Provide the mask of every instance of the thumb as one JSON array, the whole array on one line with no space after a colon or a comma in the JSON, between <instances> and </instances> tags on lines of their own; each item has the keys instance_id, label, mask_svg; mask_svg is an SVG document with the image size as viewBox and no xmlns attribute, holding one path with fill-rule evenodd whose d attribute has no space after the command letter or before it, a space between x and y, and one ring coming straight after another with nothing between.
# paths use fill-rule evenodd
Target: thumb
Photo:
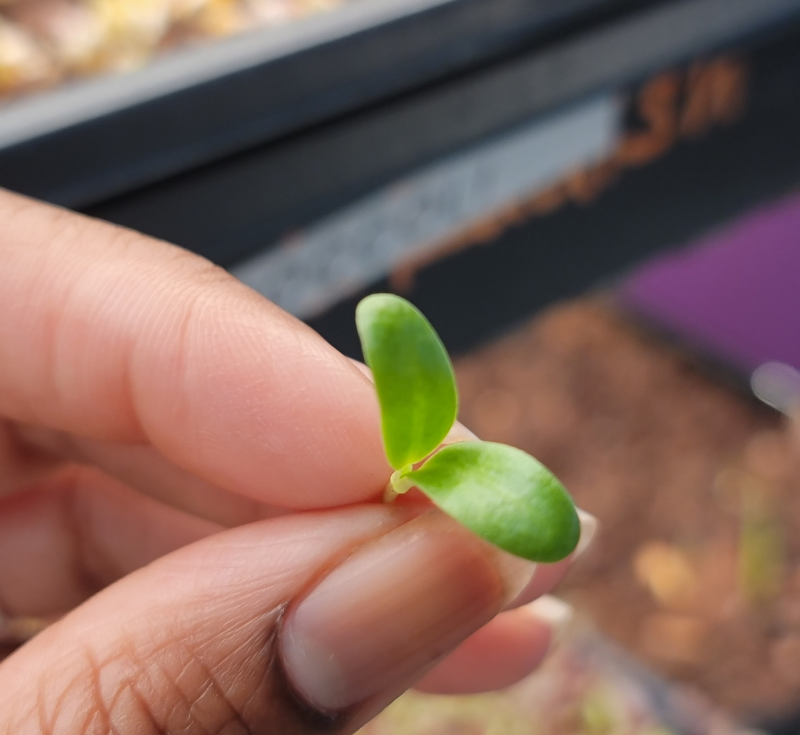
<instances>
[{"instance_id":1,"label":"thumb","mask_svg":"<svg viewBox=\"0 0 800 735\"><path fill-rule=\"evenodd\" d=\"M288 516L226 531L173 553L103 591L0 664L0 733L59 735L277 733L293 735L354 732L467 637L494 616L529 580L534 567L499 553L435 510L422 513L403 507L363 506L341 510Z\"/></svg>"}]
</instances>

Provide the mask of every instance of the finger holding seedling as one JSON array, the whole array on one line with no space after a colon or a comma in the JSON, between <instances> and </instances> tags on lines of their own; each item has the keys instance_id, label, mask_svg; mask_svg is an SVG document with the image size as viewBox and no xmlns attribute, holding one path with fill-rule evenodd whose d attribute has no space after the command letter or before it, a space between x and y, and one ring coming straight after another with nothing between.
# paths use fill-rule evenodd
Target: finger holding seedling
<instances>
[{"instance_id":1,"label":"finger holding seedling","mask_svg":"<svg viewBox=\"0 0 800 735\"><path fill-rule=\"evenodd\" d=\"M348 735L415 682L438 691L472 691L504 685L534 668L556 626L521 602L542 592L540 573L567 563L531 564L499 551L437 509L413 504L375 502L391 473L384 457L374 389L319 336L210 264L163 243L0 191L0 475L6 483L0 491L0 630L14 644L52 617L59 619L0 663L0 732L37 733L42 729L72 735L100 729L127 735L143 732L221 732L232 725L248 732ZM410 441L411 457L438 437ZM422 455L409 472L426 469Z\"/></svg>"},{"instance_id":2,"label":"finger holding seedling","mask_svg":"<svg viewBox=\"0 0 800 735\"><path fill-rule=\"evenodd\" d=\"M479 441L456 443L438 449L454 425L458 409L458 396L452 365L443 344L425 317L412 304L392 294L378 294L365 298L357 307L356 322L366 361L372 371L381 412L383 442L388 460L394 470L387 492L387 500L416 486L444 511L485 540L507 552L534 562L559 562L575 550L580 536L580 521L571 499L556 477L533 457L518 449L500 444Z\"/></svg>"}]
</instances>

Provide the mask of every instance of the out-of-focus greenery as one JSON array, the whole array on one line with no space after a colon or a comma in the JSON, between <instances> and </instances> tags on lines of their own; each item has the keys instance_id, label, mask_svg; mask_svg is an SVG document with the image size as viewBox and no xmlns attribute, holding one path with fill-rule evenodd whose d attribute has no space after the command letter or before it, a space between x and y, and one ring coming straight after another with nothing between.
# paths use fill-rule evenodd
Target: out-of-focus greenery
<instances>
[{"instance_id":1,"label":"out-of-focus greenery","mask_svg":"<svg viewBox=\"0 0 800 735\"><path fill-rule=\"evenodd\" d=\"M530 716L514 703L512 699L501 694L491 694L462 697L449 697L425 695L410 691L394 702L374 721L360 731L359 735L531 735L538 732Z\"/></svg>"}]
</instances>

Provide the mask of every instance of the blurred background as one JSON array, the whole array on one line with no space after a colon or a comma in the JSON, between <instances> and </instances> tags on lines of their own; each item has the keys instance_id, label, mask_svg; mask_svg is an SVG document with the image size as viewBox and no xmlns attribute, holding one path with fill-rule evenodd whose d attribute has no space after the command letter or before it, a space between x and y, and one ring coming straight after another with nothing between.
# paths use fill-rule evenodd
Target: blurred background
<instances>
[{"instance_id":1,"label":"blurred background","mask_svg":"<svg viewBox=\"0 0 800 735\"><path fill-rule=\"evenodd\" d=\"M170 240L210 258L313 327L344 352L358 358L354 305L368 292L390 290L408 297L427 314L455 357L464 421L483 438L520 446L543 460L602 525L594 547L557 591L579 610L576 623L541 674L507 692L464 699L406 695L365 731L371 735L681 734L800 731L800 232L800 0L0 0L0 185Z\"/></svg>"}]
</instances>

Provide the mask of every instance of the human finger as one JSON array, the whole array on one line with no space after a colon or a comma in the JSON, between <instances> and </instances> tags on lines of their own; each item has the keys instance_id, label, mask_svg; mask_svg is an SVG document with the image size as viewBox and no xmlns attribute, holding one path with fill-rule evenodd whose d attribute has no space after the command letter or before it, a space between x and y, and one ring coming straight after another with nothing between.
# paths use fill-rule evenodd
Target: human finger
<instances>
[{"instance_id":1,"label":"human finger","mask_svg":"<svg viewBox=\"0 0 800 735\"><path fill-rule=\"evenodd\" d=\"M161 559L103 591L0 664L0 730L18 733L112 731L120 734L222 732L226 727L244 732L295 735L353 732L463 640L493 617L526 580L530 568L486 545L435 510L415 517L409 509L376 505L284 516L216 534Z\"/></svg>"},{"instance_id":2,"label":"human finger","mask_svg":"<svg viewBox=\"0 0 800 735\"><path fill-rule=\"evenodd\" d=\"M548 595L522 606L503 612L467 639L414 686L420 691L437 694L468 694L499 690L511 686L530 674L542 663L555 639L559 636L572 617L572 608L562 601Z\"/></svg>"},{"instance_id":3,"label":"human finger","mask_svg":"<svg viewBox=\"0 0 800 735\"><path fill-rule=\"evenodd\" d=\"M510 685L532 672L546 654L553 637L571 618L571 607L548 594L562 579L575 559L586 551L592 543L598 527L597 518L579 509L581 533L578 545L571 556L557 563L536 565L531 579L518 595L506 605L505 611L472 636L434 669L416 688L433 693L471 693L499 689Z\"/></svg>"},{"instance_id":4,"label":"human finger","mask_svg":"<svg viewBox=\"0 0 800 735\"><path fill-rule=\"evenodd\" d=\"M0 615L16 618L61 616L112 582L174 550L219 531L221 527L147 498L116 480L92 468L72 466L18 494L0 499Z\"/></svg>"},{"instance_id":5,"label":"human finger","mask_svg":"<svg viewBox=\"0 0 800 735\"><path fill-rule=\"evenodd\" d=\"M210 523L143 496L112 477L91 467L73 466L30 488L28 492L0 499L0 610L11 616L44 616L61 615L82 602L98 590L175 549L221 530L220 524ZM550 591L568 569L569 559L555 564L536 564L531 580L509 607L522 605ZM594 525L582 523L581 548L588 544Z\"/></svg>"},{"instance_id":6,"label":"human finger","mask_svg":"<svg viewBox=\"0 0 800 735\"><path fill-rule=\"evenodd\" d=\"M100 589L177 548L221 530L218 525L204 522L144 497L116 480L92 468L74 467L23 494L0 500L0 598L7 621L19 627L18 621L30 628L29 619L62 615ZM479 637L483 643L476 651L475 642L462 644L472 651L473 672L471 688L494 688L517 677L520 670L529 671L536 659L535 646L537 633L523 617L510 630L520 632L514 645L508 623L492 621ZM554 573L559 565L538 565L524 591L512 605L520 605L520 600L547 592L565 570ZM458 651L453 654L456 663L437 666L437 687L446 684L449 671L456 679L447 686L458 688L464 681L464 655ZM489 661L481 661L481 651L489 651ZM491 643L499 635L498 643Z\"/></svg>"},{"instance_id":7,"label":"human finger","mask_svg":"<svg viewBox=\"0 0 800 735\"><path fill-rule=\"evenodd\" d=\"M349 362L312 331L209 262L180 249L110 225L0 191L0 249L4 264L0 277L0 414L17 421L48 427L103 441L152 445L169 461L213 485L261 502L296 508L340 505L363 500L381 491L389 474L380 443L379 420L374 392Z\"/></svg>"},{"instance_id":8,"label":"human finger","mask_svg":"<svg viewBox=\"0 0 800 735\"><path fill-rule=\"evenodd\" d=\"M15 424L15 432L19 440L28 449L33 449L46 458L46 465L52 468L55 462L73 462L96 467L142 493L182 511L227 527L251 522L284 513L288 511L227 490L211 483L169 461L152 446L145 444L129 444L96 440L38 426ZM12 470L11 474L19 478L18 487L24 487L26 473ZM0 473L10 465L0 460Z\"/></svg>"}]
</instances>

